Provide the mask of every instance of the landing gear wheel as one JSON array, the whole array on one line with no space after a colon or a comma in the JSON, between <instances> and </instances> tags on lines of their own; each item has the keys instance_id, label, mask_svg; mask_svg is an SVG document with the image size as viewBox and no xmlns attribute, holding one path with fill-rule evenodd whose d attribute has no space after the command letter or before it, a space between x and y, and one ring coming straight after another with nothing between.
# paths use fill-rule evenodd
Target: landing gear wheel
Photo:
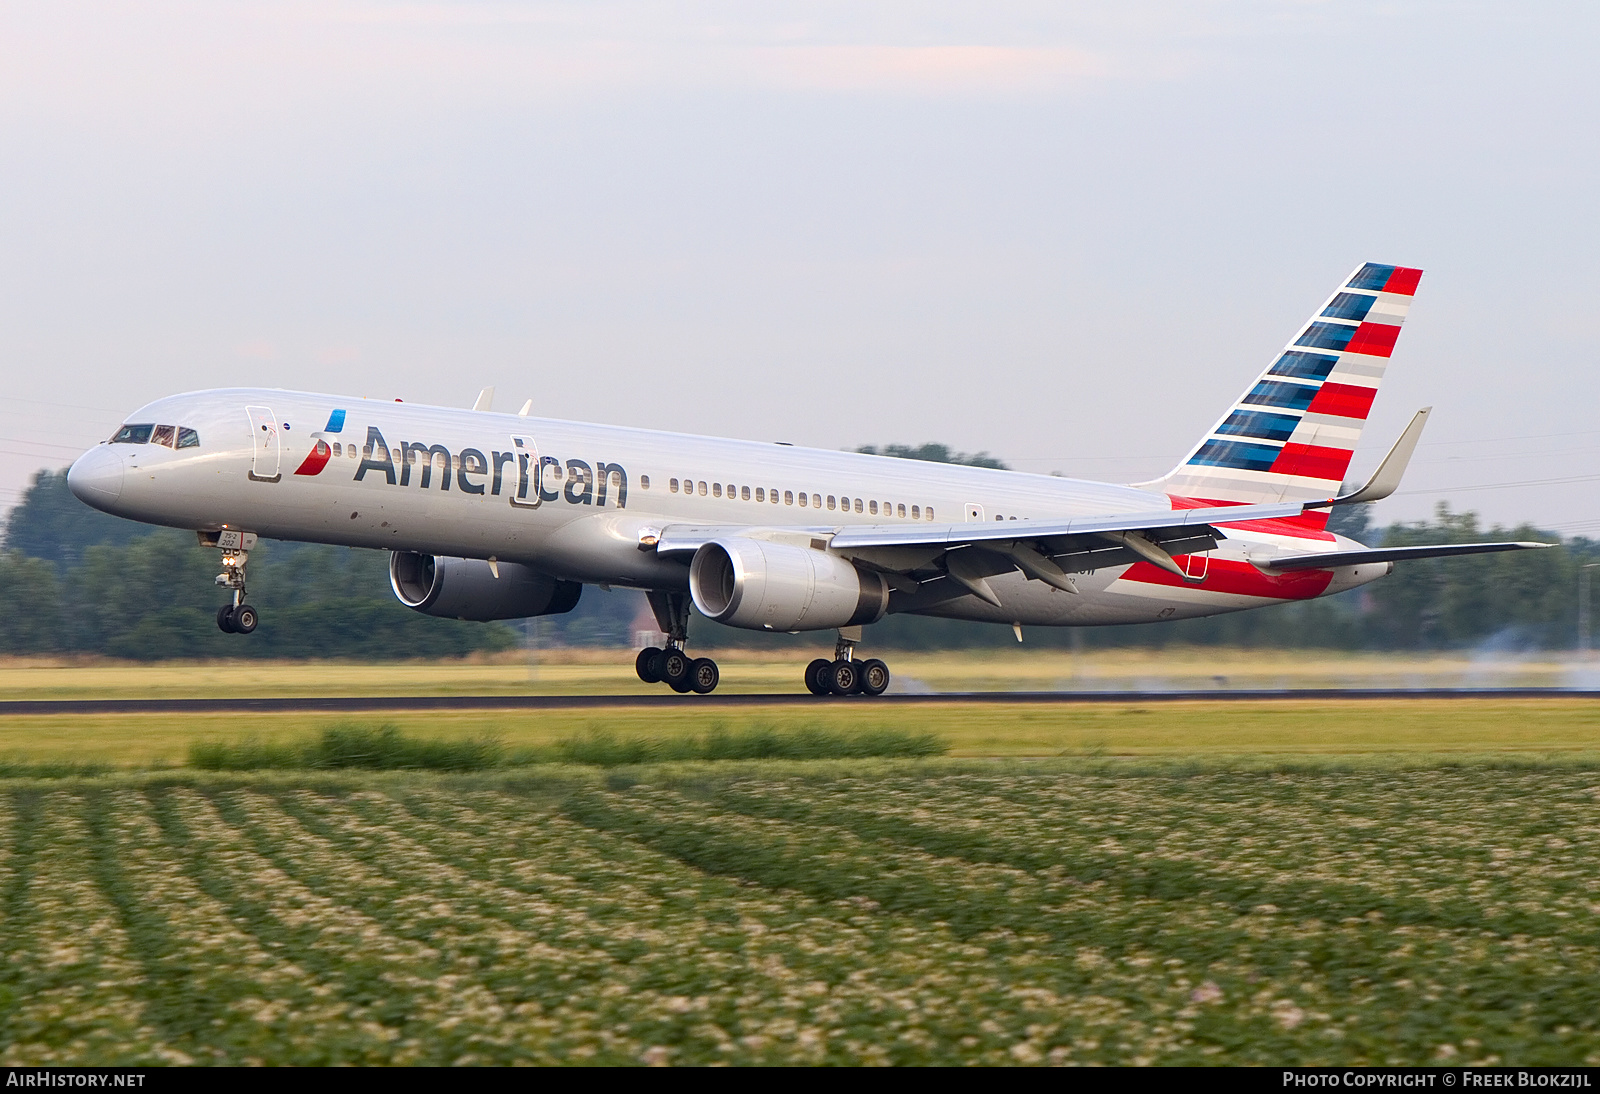
<instances>
[{"instance_id":1,"label":"landing gear wheel","mask_svg":"<svg viewBox=\"0 0 1600 1094\"><path fill-rule=\"evenodd\" d=\"M821 696L829 694L829 688L823 678L823 673L830 667L831 662L825 659L819 658L809 663L805 670L804 677L805 686L811 694Z\"/></svg>"},{"instance_id":2,"label":"landing gear wheel","mask_svg":"<svg viewBox=\"0 0 1600 1094\"><path fill-rule=\"evenodd\" d=\"M860 667L852 661L840 659L831 663L821 675L832 694L840 696L847 695L856 690Z\"/></svg>"},{"instance_id":3,"label":"landing gear wheel","mask_svg":"<svg viewBox=\"0 0 1600 1094\"><path fill-rule=\"evenodd\" d=\"M224 633L236 633L233 621L234 606L230 604L226 604L218 609L216 616L217 627Z\"/></svg>"},{"instance_id":4,"label":"landing gear wheel","mask_svg":"<svg viewBox=\"0 0 1600 1094\"><path fill-rule=\"evenodd\" d=\"M677 692L685 693L690 690L693 661L681 649L669 648L663 654L660 660L661 679Z\"/></svg>"},{"instance_id":5,"label":"landing gear wheel","mask_svg":"<svg viewBox=\"0 0 1600 1094\"><path fill-rule=\"evenodd\" d=\"M698 694L710 694L716 687L720 678L719 669L715 662L708 658L699 658L692 662L689 678L692 690Z\"/></svg>"},{"instance_id":6,"label":"landing gear wheel","mask_svg":"<svg viewBox=\"0 0 1600 1094\"><path fill-rule=\"evenodd\" d=\"M890 683L890 671L883 661L874 658L859 664L857 689L860 693L870 696L882 695Z\"/></svg>"},{"instance_id":7,"label":"landing gear wheel","mask_svg":"<svg viewBox=\"0 0 1600 1094\"><path fill-rule=\"evenodd\" d=\"M241 604L233 609L231 622L234 630L241 634L248 634L253 632L258 624L258 616L256 610L248 604Z\"/></svg>"},{"instance_id":8,"label":"landing gear wheel","mask_svg":"<svg viewBox=\"0 0 1600 1094\"><path fill-rule=\"evenodd\" d=\"M661 667L664 651L656 647L648 647L640 651L636 659L636 672L640 680L648 684L660 683L663 678Z\"/></svg>"}]
</instances>

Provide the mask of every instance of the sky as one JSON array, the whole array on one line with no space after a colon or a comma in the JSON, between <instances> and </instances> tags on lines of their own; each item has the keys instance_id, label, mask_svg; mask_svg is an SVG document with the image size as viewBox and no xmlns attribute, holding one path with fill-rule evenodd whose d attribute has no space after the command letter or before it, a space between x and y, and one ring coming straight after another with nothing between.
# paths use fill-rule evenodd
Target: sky
<instances>
[{"instance_id":1,"label":"sky","mask_svg":"<svg viewBox=\"0 0 1600 1094\"><path fill-rule=\"evenodd\" d=\"M1159 476L1189 449L1351 270L1370 260L1427 270L1351 472L1364 478L1419 406L1436 408L1402 491L1377 507L1378 521L1426 519L1441 500L1496 522L1600 537L1600 374L1595 347L1600 176L1600 8L1593 4L1433 2L724 3L22 2L0 1L0 510L13 504L37 469L63 467L143 403L178 391L251 384L467 407L490 384L503 410L532 398L538 415L833 447L933 441L993 454L1022 470L1124 482Z\"/></svg>"}]
</instances>

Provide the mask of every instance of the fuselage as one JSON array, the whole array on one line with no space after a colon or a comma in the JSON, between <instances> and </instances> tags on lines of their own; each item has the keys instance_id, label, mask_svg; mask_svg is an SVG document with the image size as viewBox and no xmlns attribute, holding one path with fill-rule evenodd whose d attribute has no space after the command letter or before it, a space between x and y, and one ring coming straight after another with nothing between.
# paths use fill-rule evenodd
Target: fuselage
<instances>
[{"instance_id":1,"label":"fuselage","mask_svg":"<svg viewBox=\"0 0 1600 1094\"><path fill-rule=\"evenodd\" d=\"M138 521L199 531L244 530L263 537L524 563L565 581L679 591L689 584L685 562L644 548L665 526L738 526L825 537L846 526L1013 522L1128 513L1194 504L1136 487L776 444L281 390L224 389L173 396L149 404L126 418L133 430L84 454L71 471L72 490L95 507ZM1080 593L1072 594L1014 572L991 579L1000 607L952 588L895 590L888 610L1029 625L1093 625L1194 617L1341 592L1388 573L1387 563L1273 574L1254 564L1270 557L1360 547L1303 521L1260 521L1228 526L1216 550L1180 560L1200 581L1188 583L1145 562L1128 562L1074 575Z\"/></svg>"}]
</instances>

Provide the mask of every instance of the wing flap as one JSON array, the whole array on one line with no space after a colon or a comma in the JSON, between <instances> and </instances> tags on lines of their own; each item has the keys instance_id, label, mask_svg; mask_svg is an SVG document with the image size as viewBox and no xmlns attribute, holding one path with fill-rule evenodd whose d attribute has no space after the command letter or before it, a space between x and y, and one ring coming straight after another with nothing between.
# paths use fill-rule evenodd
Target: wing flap
<instances>
[{"instance_id":1,"label":"wing flap","mask_svg":"<svg viewBox=\"0 0 1600 1094\"><path fill-rule=\"evenodd\" d=\"M1538 542L1496 542L1440 545L1425 545L1405 547L1356 550L1284 557L1255 563L1263 570L1280 572L1310 569L1327 569L1369 563L1546 548L1558 545Z\"/></svg>"}]
</instances>

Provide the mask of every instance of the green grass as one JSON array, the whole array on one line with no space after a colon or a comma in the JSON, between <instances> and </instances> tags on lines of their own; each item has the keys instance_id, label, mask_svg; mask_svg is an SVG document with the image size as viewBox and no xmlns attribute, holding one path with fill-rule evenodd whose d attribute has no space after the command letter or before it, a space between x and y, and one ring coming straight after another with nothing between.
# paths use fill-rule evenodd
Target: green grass
<instances>
[{"instance_id":1,"label":"green grass","mask_svg":"<svg viewBox=\"0 0 1600 1094\"><path fill-rule=\"evenodd\" d=\"M663 761L782 759L837 759L879 757L925 757L945 753L947 747L935 736L874 727L851 733L810 727L791 732L761 725L732 730L716 725L704 736L622 738L604 732L561 740L550 746L509 750L496 738L430 739L407 736L396 726L344 722L325 728L317 738L272 742L249 736L236 741L200 741L189 746L189 766L204 771L230 771L348 769L468 772L534 764L567 763L607 767ZM20 774L48 774L48 765L16 765ZM89 774L66 765L58 765L64 772Z\"/></svg>"},{"instance_id":2,"label":"green grass","mask_svg":"<svg viewBox=\"0 0 1600 1094\"><path fill-rule=\"evenodd\" d=\"M1020 704L943 702L905 707L883 707L864 702L818 703L807 698L788 705L751 711L710 711L698 706L524 712L483 710L377 713L372 720L394 726L406 736L450 741L497 740L511 753L543 753L569 740L592 738L657 742L668 751L679 738L703 738L720 724L727 732L867 734L883 731L934 736L947 744L951 755L977 757L1214 757L1236 762L1255 757L1280 758L1405 754L1530 755L1600 752L1600 702L1584 699L1310 701ZM268 745L298 742L349 720L349 716L298 712L271 714L242 712L222 714L33 715L0 717L0 760L29 764L89 764L131 768L182 764L196 741L238 744L250 737Z\"/></svg>"},{"instance_id":3,"label":"green grass","mask_svg":"<svg viewBox=\"0 0 1600 1094\"><path fill-rule=\"evenodd\" d=\"M236 773L188 771L0 782L0 1064L1012 1063L1597 1065L1600 1049L1600 759L1449 759L1412 755L1356 758L979 761L954 759L722 760L609 768L553 764L456 774L338 769Z\"/></svg>"}]
</instances>

